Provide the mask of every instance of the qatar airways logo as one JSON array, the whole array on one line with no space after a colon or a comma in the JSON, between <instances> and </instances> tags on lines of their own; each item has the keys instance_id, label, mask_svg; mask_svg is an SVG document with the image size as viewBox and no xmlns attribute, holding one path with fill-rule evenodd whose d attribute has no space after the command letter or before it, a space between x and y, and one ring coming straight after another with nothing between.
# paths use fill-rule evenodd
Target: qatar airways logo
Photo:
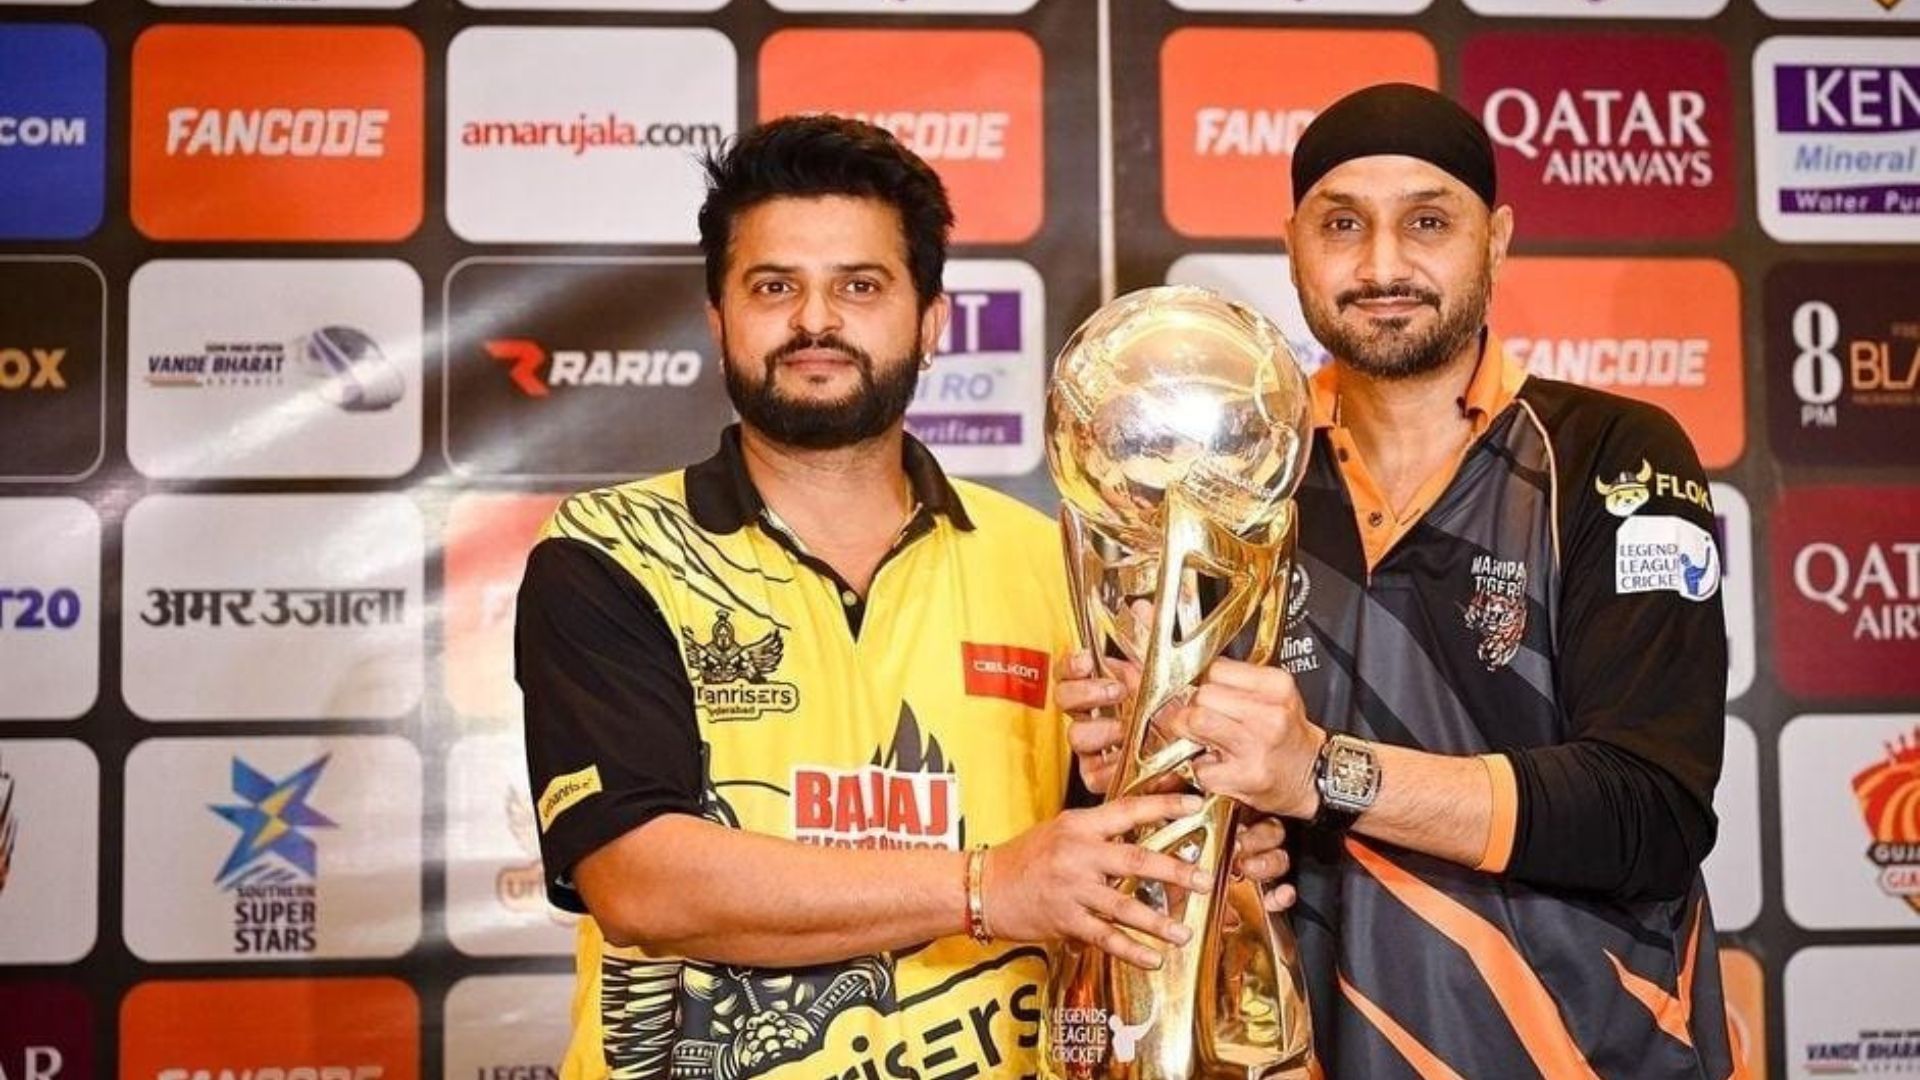
<instances>
[{"instance_id":1,"label":"qatar airways logo","mask_svg":"<svg viewBox=\"0 0 1920 1080\"><path fill-rule=\"evenodd\" d=\"M386 108L307 108L213 109L183 105L168 110L165 152L168 156L339 158L381 158L387 153L386 136L391 114Z\"/></svg>"},{"instance_id":2,"label":"qatar airways logo","mask_svg":"<svg viewBox=\"0 0 1920 1080\"><path fill-rule=\"evenodd\" d=\"M1526 89L1506 88L1488 97L1481 118L1494 142L1539 165L1543 183L1573 186L1650 186L1703 188L1713 183L1716 173L1711 141L1703 125L1709 106L1706 94L1695 90L1676 90L1659 93L1612 88L1557 91L1545 99Z\"/></svg>"},{"instance_id":3,"label":"qatar airways logo","mask_svg":"<svg viewBox=\"0 0 1920 1080\"><path fill-rule=\"evenodd\" d=\"M1801 547L1793 558L1792 581L1800 596L1849 620L1853 641L1920 641L1920 541L1877 541L1851 546L1819 540Z\"/></svg>"}]
</instances>

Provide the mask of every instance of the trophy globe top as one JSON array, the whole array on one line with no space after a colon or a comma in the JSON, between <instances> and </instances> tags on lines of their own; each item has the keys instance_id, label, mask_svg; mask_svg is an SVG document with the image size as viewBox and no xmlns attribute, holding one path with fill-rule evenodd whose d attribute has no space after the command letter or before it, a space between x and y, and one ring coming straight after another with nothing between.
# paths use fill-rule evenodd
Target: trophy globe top
<instances>
[{"instance_id":1,"label":"trophy globe top","mask_svg":"<svg viewBox=\"0 0 1920 1080\"><path fill-rule=\"evenodd\" d=\"M1312 435L1309 385L1280 330L1261 314L1200 287L1162 286L1131 292L1104 305L1077 328L1056 358L1046 400L1047 455L1052 476L1063 500L1091 524L1135 549L1157 549L1164 526L1166 497L1175 490L1212 521L1250 543L1276 543L1285 505L1303 477Z\"/></svg>"}]
</instances>

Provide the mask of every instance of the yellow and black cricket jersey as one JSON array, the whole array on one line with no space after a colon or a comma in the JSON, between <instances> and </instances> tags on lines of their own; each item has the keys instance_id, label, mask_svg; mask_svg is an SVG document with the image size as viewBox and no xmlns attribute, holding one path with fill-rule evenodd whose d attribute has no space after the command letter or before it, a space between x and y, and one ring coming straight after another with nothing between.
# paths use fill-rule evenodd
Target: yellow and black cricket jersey
<instances>
[{"instance_id":1,"label":"yellow and black cricket jersey","mask_svg":"<svg viewBox=\"0 0 1920 1080\"><path fill-rule=\"evenodd\" d=\"M582 856L663 813L693 814L729 826L818 846L962 848L1005 841L1062 809L1070 760L1062 718L1051 701L1052 664L1072 643L1057 527L1032 509L984 487L945 479L929 453L909 437L904 456L918 506L862 599L783 527L751 487L734 427L714 458L675 474L576 495L561 504L529 559L516 622L516 674L525 694L528 758L551 901L567 910L585 910L568 877ZM562 1074L570 1078L830 1078L1019 1076L1034 1072L1043 950L949 936L912 950L810 968L760 969L688 961L609 946L590 917L579 922L575 1034ZM956 921L963 886L955 876Z\"/></svg>"},{"instance_id":2,"label":"yellow and black cricket jersey","mask_svg":"<svg viewBox=\"0 0 1920 1080\"><path fill-rule=\"evenodd\" d=\"M1462 407L1475 429L1452 470L1437 476L1397 515L1381 496L1338 414L1337 366L1315 377L1316 448L1298 499L1303 520L1288 638L1277 662L1294 673L1311 714L1332 730L1436 753L1482 756L1496 790L1496 827L1479 869L1352 836L1304 829L1294 863L1301 899L1293 914L1308 972L1318 1049L1331 1077L1711 1078L1733 1074L1712 919L1697 863L1712 842L1712 797L1722 751L1726 648L1718 590L1720 559L1707 480L1684 433L1658 408L1523 373L1490 337Z\"/></svg>"}]
</instances>

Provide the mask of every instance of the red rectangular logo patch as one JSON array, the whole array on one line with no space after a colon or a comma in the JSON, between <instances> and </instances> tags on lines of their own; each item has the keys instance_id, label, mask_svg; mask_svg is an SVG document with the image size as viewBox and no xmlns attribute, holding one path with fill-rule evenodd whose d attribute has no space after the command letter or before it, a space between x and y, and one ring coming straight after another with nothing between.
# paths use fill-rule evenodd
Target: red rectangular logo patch
<instances>
[{"instance_id":1,"label":"red rectangular logo patch","mask_svg":"<svg viewBox=\"0 0 1920 1080\"><path fill-rule=\"evenodd\" d=\"M966 693L971 696L997 697L1035 708L1045 708L1050 657L1043 651L1007 645L990 645L962 642L963 668Z\"/></svg>"}]
</instances>

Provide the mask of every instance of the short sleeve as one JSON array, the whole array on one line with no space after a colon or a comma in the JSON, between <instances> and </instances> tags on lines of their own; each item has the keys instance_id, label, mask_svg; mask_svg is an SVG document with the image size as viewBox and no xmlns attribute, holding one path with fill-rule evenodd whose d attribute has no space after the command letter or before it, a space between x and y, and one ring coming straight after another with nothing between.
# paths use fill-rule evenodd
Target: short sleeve
<instances>
[{"instance_id":1,"label":"short sleeve","mask_svg":"<svg viewBox=\"0 0 1920 1080\"><path fill-rule=\"evenodd\" d=\"M519 593L515 626L515 675L523 693L528 766L550 902L563 909L583 913L586 907L571 882L573 867L590 852L665 813L698 814L703 779L692 687L666 621L641 584L606 555L579 541L550 537L532 550Z\"/></svg>"}]
</instances>

